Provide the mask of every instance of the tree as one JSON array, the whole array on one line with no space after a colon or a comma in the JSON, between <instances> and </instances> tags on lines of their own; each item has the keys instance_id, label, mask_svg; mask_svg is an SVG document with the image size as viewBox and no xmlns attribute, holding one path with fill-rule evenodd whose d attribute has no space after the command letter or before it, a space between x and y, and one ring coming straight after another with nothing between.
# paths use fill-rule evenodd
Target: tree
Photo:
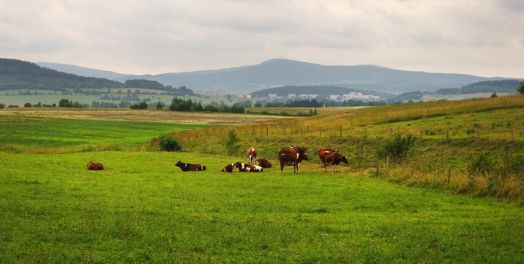
<instances>
[{"instance_id":1,"label":"tree","mask_svg":"<svg viewBox=\"0 0 524 264\"><path fill-rule=\"evenodd\" d=\"M232 155L238 152L240 147L239 147L238 143L239 139L238 139L237 135L233 129L229 130L225 143L226 151L227 149L227 154L231 156Z\"/></svg>"},{"instance_id":2,"label":"tree","mask_svg":"<svg viewBox=\"0 0 524 264\"><path fill-rule=\"evenodd\" d=\"M59 102L59 107L71 107L73 106L73 102L66 99L61 99Z\"/></svg>"},{"instance_id":3,"label":"tree","mask_svg":"<svg viewBox=\"0 0 524 264\"><path fill-rule=\"evenodd\" d=\"M517 90L520 94L524 94L524 82L520 82L520 86Z\"/></svg>"},{"instance_id":4,"label":"tree","mask_svg":"<svg viewBox=\"0 0 524 264\"><path fill-rule=\"evenodd\" d=\"M493 92L491 96L489 97L492 98L497 98L498 97L496 93L497 92Z\"/></svg>"}]
</instances>

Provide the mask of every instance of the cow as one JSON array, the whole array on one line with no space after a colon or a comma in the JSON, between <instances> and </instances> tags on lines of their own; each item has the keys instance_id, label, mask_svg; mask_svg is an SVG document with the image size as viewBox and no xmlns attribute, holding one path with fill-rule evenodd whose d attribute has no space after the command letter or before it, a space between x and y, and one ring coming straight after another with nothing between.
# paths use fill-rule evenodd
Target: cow
<instances>
[{"instance_id":1,"label":"cow","mask_svg":"<svg viewBox=\"0 0 524 264\"><path fill-rule=\"evenodd\" d=\"M90 161L87 164L87 169L90 170L104 170L104 167L102 163L98 163Z\"/></svg>"},{"instance_id":2,"label":"cow","mask_svg":"<svg viewBox=\"0 0 524 264\"><path fill-rule=\"evenodd\" d=\"M241 172L262 172L263 170L264 169L260 166L251 164L246 164L239 162L237 162L233 165Z\"/></svg>"},{"instance_id":3,"label":"cow","mask_svg":"<svg viewBox=\"0 0 524 264\"><path fill-rule=\"evenodd\" d=\"M325 156L325 161L326 167L325 165L325 170L327 173L327 165L332 165L333 167L333 171L335 171L340 163L341 162L345 162L343 163L348 164L348 160L346 156L343 155L338 152L332 152L331 154L327 154L326 158Z\"/></svg>"},{"instance_id":4,"label":"cow","mask_svg":"<svg viewBox=\"0 0 524 264\"><path fill-rule=\"evenodd\" d=\"M269 160L262 158L255 160L259 163L257 164L263 168L270 168L272 167L272 163Z\"/></svg>"},{"instance_id":5,"label":"cow","mask_svg":"<svg viewBox=\"0 0 524 264\"><path fill-rule=\"evenodd\" d=\"M253 163L253 161L257 156L257 155L256 151L254 147L252 147L247 150L247 156L249 160L249 163Z\"/></svg>"},{"instance_id":6,"label":"cow","mask_svg":"<svg viewBox=\"0 0 524 264\"><path fill-rule=\"evenodd\" d=\"M180 161L178 161L175 165L179 167L180 167L181 170L185 172L186 171L204 171L206 170L206 166L201 164L196 164L184 163Z\"/></svg>"},{"instance_id":7,"label":"cow","mask_svg":"<svg viewBox=\"0 0 524 264\"><path fill-rule=\"evenodd\" d=\"M290 147L285 147L280 150L278 154L278 158L280 162L280 170L282 174L282 172L285 165L291 166L291 164L294 168L294 173L298 172L299 167L300 163L304 160L308 160L308 157L306 153L307 149L303 147L299 146L288 146Z\"/></svg>"},{"instance_id":8,"label":"cow","mask_svg":"<svg viewBox=\"0 0 524 264\"><path fill-rule=\"evenodd\" d=\"M317 151L320 161L322 167L326 167L326 161L325 161L328 156L335 152L339 152L335 149L327 148L321 148Z\"/></svg>"},{"instance_id":9,"label":"cow","mask_svg":"<svg viewBox=\"0 0 524 264\"><path fill-rule=\"evenodd\" d=\"M222 172L227 172L232 173L234 169L234 165L232 162L231 164L227 164L227 165L223 167Z\"/></svg>"}]
</instances>

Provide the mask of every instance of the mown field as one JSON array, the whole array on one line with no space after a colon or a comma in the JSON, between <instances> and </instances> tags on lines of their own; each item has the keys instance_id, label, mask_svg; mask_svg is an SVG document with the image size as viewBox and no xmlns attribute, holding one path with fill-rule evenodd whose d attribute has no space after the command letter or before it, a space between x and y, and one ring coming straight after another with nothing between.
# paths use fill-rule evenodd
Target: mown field
<instances>
[{"instance_id":1,"label":"mown field","mask_svg":"<svg viewBox=\"0 0 524 264\"><path fill-rule=\"evenodd\" d=\"M304 165L302 173L294 175L288 168L282 176L275 168L256 174L225 174L218 171L224 164L239 159L219 156L204 156L186 153L131 152L90 152L65 154L28 154L0 153L0 161L3 172L0 177L0 202L1 212L0 253L3 262L245 262L257 263L294 262L308 263L387 262L395 263L420 262L519 263L524 255L522 248L524 241L523 204L485 198L476 200L470 196L455 196L429 189L409 188L368 177L361 177L346 173L309 172L313 164ZM210 170L200 173L182 173L173 165L178 159L205 163ZM103 161L106 166L106 171L87 171L84 167L87 160Z\"/></svg>"},{"instance_id":2,"label":"mown field","mask_svg":"<svg viewBox=\"0 0 524 264\"><path fill-rule=\"evenodd\" d=\"M524 203L521 198L475 192L470 177L460 178L459 170L481 152L503 153L504 146L510 144L513 155L523 152L521 98L508 101L466 101L450 106L447 102L403 105L340 111L314 117L233 126L102 120L89 118L75 119L69 114L56 118L21 115L5 112L0 116L0 259L4 262L135 262L322 263L414 263L455 262L478 263L521 263L524 258ZM297 175L287 166L282 175L276 167L260 173L223 173L219 170L227 163L246 159L240 152L254 144L261 155L274 161L279 147L300 143L310 148L312 160L304 162ZM380 174L375 174L376 150L395 133L409 131L420 137L408 160L397 164L380 164ZM350 164L336 173L323 171L313 153L317 146L335 146L350 156ZM185 152L160 152L148 147L152 138L174 131ZM224 139L231 128L238 132L240 151L234 156L225 156ZM182 172L173 164L179 160L205 164L209 169L204 172ZM105 171L87 171L84 166L89 160L104 162ZM451 164L453 168L451 185L445 181L447 168ZM457 191L459 179L465 181L466 190ZM106 119L118 118L118 112L106 113ZM453 131L451 139L446 139L446 131ZM339 124L345 125L340 136Z\"/></svg>"}]
</instances>

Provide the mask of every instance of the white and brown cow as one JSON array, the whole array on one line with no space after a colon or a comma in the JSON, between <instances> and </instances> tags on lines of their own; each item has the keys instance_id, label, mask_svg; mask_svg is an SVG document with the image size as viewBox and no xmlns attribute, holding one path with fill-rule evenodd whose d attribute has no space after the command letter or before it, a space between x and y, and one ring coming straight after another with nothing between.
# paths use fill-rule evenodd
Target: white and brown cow
<instances>
[{"instance_id":1,"label":"white and brown cow","mask_svg":"<svg viewBox=\"0 0 524 264\"><path fill-rule=\"evenodd\" d=\"M264 169L260 166L251 164L246 164L239 162L237 162L233 165L241 172L262 172L263 170Z\"/></svg>"},{"instance_id":2,"label":"white and brown cow","mask_svg":"<svg viewBox=\"0 0 524 264\"><path fill-rule=\"evenodd\" d=\"M333 171L335 172L340 162L345 162L343 163L348 164L348 160L346 156L343 155L338 152L333 152L331 153L326 155L325 160L325 171L327 171L327 166L329 165L333 166Z\"/></svg>"},{"instance_id":3,"label":"white and brown cow","mask_svg":"<svg viewBox=\"0 0 524 264\"><path fill-rule=\"evenodd\" d=\"M307 149L303 147L299 146L289 146L291 147L286 147L281 149L278 154L278 158L280 162L280 166L281 174L285 165L292 166L294 167L294 173L298 172L299 167L300 163L304 160L308 160L308 157L306 153Z\"/></svg>"},{"instance_id":4,"label":"white and brown cow","mask_svg":"<svg viewBox=\"0 0 524 264\"><path fill-rule=\"evenodd\" d=\"M257 156L257 155L256 151L254 147L250 147L247 151L247 156L249 160L249 163L253 163L253 160L255 160Z\"/></svg>"}]
</instances>

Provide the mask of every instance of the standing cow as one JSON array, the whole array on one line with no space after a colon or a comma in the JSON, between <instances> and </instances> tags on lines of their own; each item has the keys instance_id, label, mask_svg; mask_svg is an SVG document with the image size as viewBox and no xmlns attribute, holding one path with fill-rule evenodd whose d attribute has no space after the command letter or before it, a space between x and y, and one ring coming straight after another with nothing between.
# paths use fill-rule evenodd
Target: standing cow
<instances>
[{"instance_id":1,"label":"standing cow","mask_svg":"<svg viewBox=\"0 0 524 264\"><path fill-rule=\"evenodd\" d=\"M336 149L326 148L321 148L317 151L321 164L322 167L326 167L326 158L333 153L337 152L337 150Z\"/></svg>"},{"instance_id":2,"label":"standing cow","mask_svg":"<svg viewBox=\"0 0 524 264\"><path fill-rule=\"evenodd\" d=\"M340 162L345 162L343 163L348 164L348 160L346 156L343 155L338 152L333 152L331 153L326 155L325 158L325 170L327 173L327 167L328 165L332 165L333 167L333 171L335 172Z\"/></svg>"},{"instance_id":3,"label":"standing cow","mask_svg":"<svg viewBox=\"0 0 524 264\"><path fill-rule=\"evenodd\" d=\"M253 160L256 159L257 155L256 151L254 147L252 147L247 150L247 156L249 160L249 163L253 163Z\"/></svg>"},{"instance_id":4,"label":"standing cow","mask_svg":"<svg viewBox=\"0 0 524 264\"><path fill-rule=\"evenodd\" d=\"M280 162L280 166L281 174L285 165L291 166L292 165L294 169L294 173L298 172L299 167L300 163L304 160L308 160L308 157L306 153L307 149L303 147L299 146L289 146L291 147L286 147L281 149L278 154L278 157Z\"/></svg>"}]
</instances>

